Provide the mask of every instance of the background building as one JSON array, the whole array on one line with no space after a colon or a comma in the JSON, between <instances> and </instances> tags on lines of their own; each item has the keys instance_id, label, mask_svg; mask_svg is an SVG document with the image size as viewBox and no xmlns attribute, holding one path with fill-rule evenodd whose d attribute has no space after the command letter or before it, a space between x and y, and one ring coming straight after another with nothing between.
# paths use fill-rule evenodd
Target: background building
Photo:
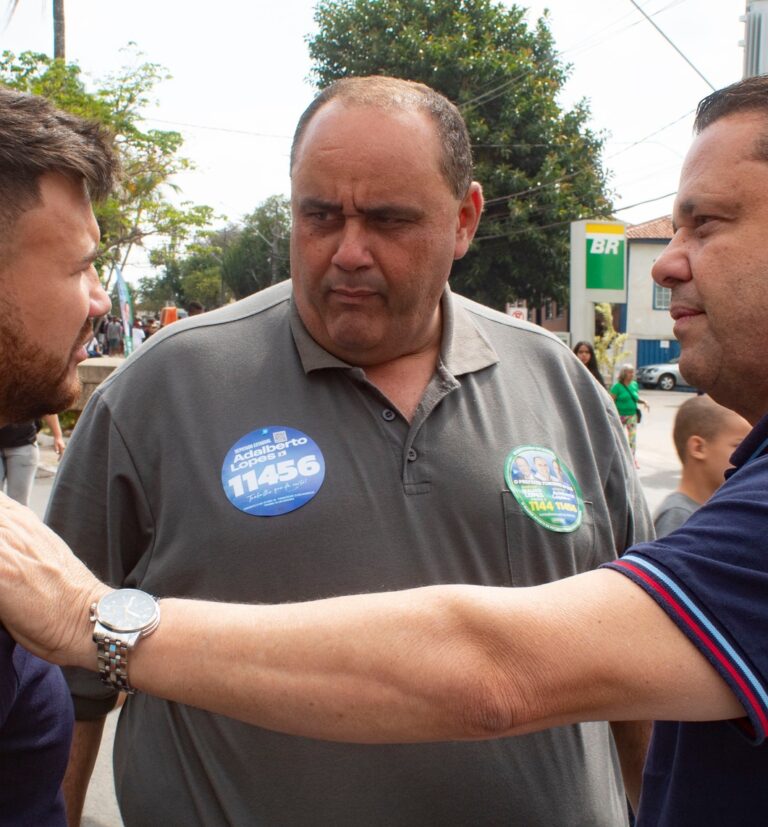
<instances>
[{"instance_id":1,"label":"background building","mask_svg":"<svg viewBox=\"0 0 768 827\"><path fill-rule=\"evenodd\" d=\"M672 332L673 324L669 311L671 291L656 284L651 277L651 268L673 236L671 216L665 216L639 224L626 227L628 246L628 285L627 304L622 307L619 317L619 329L628 334L626 348L630 354L627 361L635 363L637 367L658 362L665 362L679 354L680 347Z\"/></svg>"}]
</instances>

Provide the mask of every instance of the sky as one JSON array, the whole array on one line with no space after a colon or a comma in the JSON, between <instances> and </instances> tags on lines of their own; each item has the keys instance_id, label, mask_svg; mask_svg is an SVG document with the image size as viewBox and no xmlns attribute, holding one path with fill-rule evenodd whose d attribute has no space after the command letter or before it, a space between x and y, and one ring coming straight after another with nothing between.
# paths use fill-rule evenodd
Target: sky
<instances>
[{"instance_id":1,"label":"sky","mask_svg":"<svg viewBox=\"0 0 768 827\"><path fill-rule=\"evenodd\" d=\"M125 65L126 57L122 50L133 41L147 60L164 65L172 77L157 88L157 103L144 113L149 127L178 130L185 138L183 152L197 167L177 177L182 199L212 206L217 214L235 222L270 195L289 192L288 159L290 140L296 121L312 97L311 68L305 37L315 30L311 0L219 0L212 4L175 0L131 0L130 4L100 0L66 0L67 59L78 62L87 79L97 80ZM548 8L550 25L563 60L572 68L559 102L566 108L585 98L591 109L590 127L606 136L605 162L619 218L633 224L671 213L672 197L657 198L675 192L680 167L691 138L692 111L700 98L712 91L742 77L744 24L738 18L745 13L746 0L636 0L698 71L694 70L628 0L549 0L545 2L522 2L532 23ZM0 16L0 50L52 52L51 0L22 0L10 22Z\"/></svg>"}]
</instances>

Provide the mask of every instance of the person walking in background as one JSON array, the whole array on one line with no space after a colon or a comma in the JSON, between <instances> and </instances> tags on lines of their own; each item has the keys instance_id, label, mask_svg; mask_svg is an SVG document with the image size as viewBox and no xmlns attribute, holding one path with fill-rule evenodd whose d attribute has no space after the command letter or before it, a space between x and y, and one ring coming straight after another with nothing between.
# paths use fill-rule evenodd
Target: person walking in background
<instances>
[{"instance_id":1,"label":"person walking in background","mask_svg":"<svg viewBox=\"0 0 768 827\"><path fill-rule=\"evenodd\" d=\"M145 341L149 339L159 328L159 322L155 318L151 318L147 321L145 321L144 327Z\"/></svg>"},{"instance_id":2,"label":"person walking in background","mask_svg":"<svg viewBox=\"0 0 768 827\"><path fill-rule=\"evenodd\" d=\"M709 396L698 396L686 401L677 412L673 428L673 441L682 465L682 477L678 488L664 499L653 518L657 537L664 536L679 528L699 507L711 497L724 481L725 472L731 467L730 457L750 430L750 424L738 414L716 403Z\"/></svg>"},{"instance_id":3,"label":"person walking in background","mask_svg":"<svg viewBox=\"0 0 768 827\"><path fill-rule=\"evenodd\" d=\"M132 335L133 351L137 350L141 344L146 340L146 334L144 328L140 319L136 318L133 323L132 330Z\"/></svg>"},{"instance_id":4,"label":"person walking in background","mask_svg":"<svg viewBox=\"0 0 768 827\"><path fill-rule=\"evenodd\" d=\"M637 426L640 419L639 405L643 405L648 412L650 408L646 401L640 398L638 385L634 378L635 370L631 364L624 364L621 369L617 381L609 391L614 400L622 423L625 429L633 458L637 468L636 449Z\"/></svg>"},{"instance_id":5,"label":"person walking in background","mask_svg":"<svg viewBox=\"0 0 768 827\"><path fill-rule=\"evenodd\" d=\"M18 423L10 424L0 428L0 489L5 485L7 495L23 505L28 505L39 460L39 450L37 442L38 424L34 419ZM57 414L42 417L53 434L55 452L60 459L65 449L65 445Z\"/></svg>"},{"instance_id":6,"label":"person walking in background","mask_svg":"<svg viewBox=\"0 0 768 827\"><path fill-rule=\"evenodd\" d=\"M96 326L96 338L102 355L108 355L108 348L107 327L110 320L110 316L106 315L100 319L100 320Z\"/></svg>"},{"instance_id":7,"label":"person walking in background","mask_svg":"<svg viewBox=\"0 0 768 827\"><path fill-rule=\"evenodd\" d=\"M122 345L123 327L120 321L115 316L110 316L107 326L108 355L113 356L119 355L122 351Z\"/></svg>"},{"instance_id":8,"label":"person walking in background","mask_svg":"<svg viewBox=\"0 0 768 827\"><path fill-rule=\"evenodd\" d=\"M586 341L579 341L573 349L574 354L576 355L598 382L601 386L605 387L605 382L599 369L596 355L592 344Z\"/></svg>"}]
</instances>

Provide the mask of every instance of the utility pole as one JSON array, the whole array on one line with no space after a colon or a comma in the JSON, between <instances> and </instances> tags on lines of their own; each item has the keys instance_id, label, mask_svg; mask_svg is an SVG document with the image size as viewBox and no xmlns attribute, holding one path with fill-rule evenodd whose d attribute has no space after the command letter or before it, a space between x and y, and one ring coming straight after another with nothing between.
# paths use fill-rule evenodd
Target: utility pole
<instances>
[{"instance_id":1,"label":"utility pole","mask_svg":"<svg viewBox=\"0 0 768 827\"><path fill-rule=\"evenodd\" d=\"M53 55L55 59L65 59L65 23L64 0L52 0L53 34ZM8 21L13 16L21 0L10 0L8 7Z\"/></svg>"},{"instance_id":2,"label":"utility pole","mask_svg":"<svg viewBox=\"0 0 768 827\"><path fill-rule=\"evenodd\" d=\"M65 60L65 23L64 0L53 0L53 19L54 41L54 58Z\"/></svg>"},{"instance_id":3,"label":"utility pole","mask_svg":"<svg viewBox=\"0 0 768 827\"><path fill-rule=\"evenodd\" d=\"M745 23L745 39L740 45L744 46L744 65L743 74L744 78L768 74L768 0L749 0L746 5L746 14L739 19Z\"/></svg>"}]
</instances>

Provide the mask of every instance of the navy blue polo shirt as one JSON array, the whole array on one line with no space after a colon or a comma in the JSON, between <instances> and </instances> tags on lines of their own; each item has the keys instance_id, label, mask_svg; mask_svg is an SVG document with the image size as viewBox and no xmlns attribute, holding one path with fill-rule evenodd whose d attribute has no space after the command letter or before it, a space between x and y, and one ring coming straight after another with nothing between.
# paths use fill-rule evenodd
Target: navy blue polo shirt
<instances>
[{"instance_id":1,"label":"navy blue polo shirt","mask_svg":"<svg viewBox=\"0 0 768 827\"><path fill-rule=\"evenodd\" d=\"M727 682L745 709L745 718L731 722L656 722L644 774L637 827L684 827L688 825L765 825L768 821L768 584L768 415L762 419L734 453L726 483L681 528L658 541L636 545L618 561L604 564L626 575L652 596Z\"/></svg>"}]
</instances>

